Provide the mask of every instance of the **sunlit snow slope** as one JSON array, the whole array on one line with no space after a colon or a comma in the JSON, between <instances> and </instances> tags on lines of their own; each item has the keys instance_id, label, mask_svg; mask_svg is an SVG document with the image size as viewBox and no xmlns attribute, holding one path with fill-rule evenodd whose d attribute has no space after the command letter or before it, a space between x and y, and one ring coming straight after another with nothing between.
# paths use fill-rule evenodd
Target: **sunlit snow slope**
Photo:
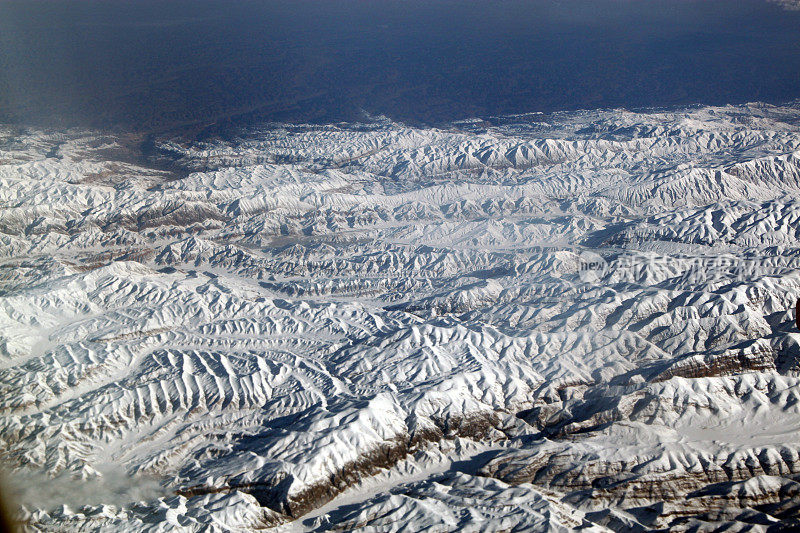
<instances>
[{"instance_id":1,"label":"sunlit snow slope","mask_svg":"<svg viewBox=\"0 0 800 533\"><path fill-rule=\"evenodd\" d=\"M451 129L414 129L387 122L323 127L285 126L248 131L222 141L160 143L156 150L179 171L167 172L127 163L121 138L85 131L0 130L0 456L19 485L20 519L30 530L237 531L274 527L279 530L452 531L723 529L756 531L800 527L800 332L795 325L795 303L800 296L800 106L747 106L646 112L608 111L522 116L454 124Z\"/></svg>"}]
</instances>

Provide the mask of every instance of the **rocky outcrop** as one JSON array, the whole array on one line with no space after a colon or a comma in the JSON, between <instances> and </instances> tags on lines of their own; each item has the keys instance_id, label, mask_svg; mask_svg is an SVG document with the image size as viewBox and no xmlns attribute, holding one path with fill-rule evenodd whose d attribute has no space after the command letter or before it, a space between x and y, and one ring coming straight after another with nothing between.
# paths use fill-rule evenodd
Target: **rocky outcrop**
<instances>
[{"instance_id":1,"label":"rocky outcrop","mask_svg":"<svg viewBox=\"0 0 800 533\"><path fill-rule=\"evenodd\" d=\"M18 472L34 470L60 480L59 496L45 502L28 494L20 520L39 530L244 530L297 521L312 529L553 530L637 531L667 528L688 530L789 528L797 524L800 340L792 309L800 297L799 201L800 112L796 106L753 105L640 112L596 111L505 118L492 127L412 128L385 121L378 124L264 128L235 137L150 147L172 160L170 173L115 151L113 136L84 132L2 131L0 146L0 458ZM118 489L86 495L85 486L122 477ZM154 477L158 490L137 499L139 481Z\"/></svg>"}]
</instances>

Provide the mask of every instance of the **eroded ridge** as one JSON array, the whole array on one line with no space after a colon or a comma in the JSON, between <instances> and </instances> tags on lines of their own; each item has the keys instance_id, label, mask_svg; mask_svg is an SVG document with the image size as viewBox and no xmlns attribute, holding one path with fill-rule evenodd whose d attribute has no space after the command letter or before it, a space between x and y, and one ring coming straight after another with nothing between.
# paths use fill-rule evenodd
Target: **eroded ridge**
<instances>
[{"instance_id":1,"label":"eroded ridge","mask_svg":"<svg viewBox=\"0 0 800 533\"><path fill-rule=\"evenodd\" d=\"M800 107L755 105L639 112L616 110L521 116L453 124L450 129L416 129L389 122L330 126L282 126L246 131L225 140L159 142L158 154L172 163L170 172L122 158L122 139L98 132L2 129L0 136L0 456L20 477L43 471L71 498L44 500L22 491L19 518L30 530L377 530L523 530L779 529L797 526L800 489L800 333L794 323L800 291Z\"/></svg>"}]
</instances>

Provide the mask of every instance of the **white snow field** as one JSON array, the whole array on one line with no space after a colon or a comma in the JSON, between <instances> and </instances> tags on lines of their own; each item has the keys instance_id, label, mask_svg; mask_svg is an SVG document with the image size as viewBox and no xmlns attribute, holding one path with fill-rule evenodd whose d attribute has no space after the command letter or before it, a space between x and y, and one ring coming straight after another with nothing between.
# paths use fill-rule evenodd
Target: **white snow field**
<instances>
[{"instance_id":1,"label":"white snow field","mask_svg":"<svg viewBox=\"0 0 800 533\"><path fill-rule=\"evenodd\" d=\"M448 129L418 129L387 121L326 126L270 126L207 142L161 142L157 149L178 171L139 167L123 156L125 139L95 132L0 128L0 454L20 507L17 517L29 531L345 531L780 531L800 527L800 332L795 324L795 304L800 296L800 105L750 105L639 112L616 110L527 115L457 123Z\"/></svg>"}]
</instances>

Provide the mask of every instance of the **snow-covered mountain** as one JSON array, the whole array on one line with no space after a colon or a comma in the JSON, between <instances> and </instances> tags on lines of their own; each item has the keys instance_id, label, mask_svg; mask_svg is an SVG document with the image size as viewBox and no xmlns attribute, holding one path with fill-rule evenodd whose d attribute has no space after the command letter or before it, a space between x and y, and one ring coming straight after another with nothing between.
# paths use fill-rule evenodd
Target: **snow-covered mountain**
<instances>
[{"instance_id":1,"label":"snow-covered mountain","mask_svg":"<svg viewBox=\"0 0 800 533\"><path fill-rule=\"evenodd\" d=\"M800 10L800 0L769 0L770 2L775 3L779 5L785 9L793 11L796 10Z\"/></svg>"},{"instance_id":2,"label":"snow-covered mountain","mask_svg":"<svg viewBox=\"0 0 800 533\"><path fill-rule=\"evenodd\" d=\"M173 162L170 172L131 163L124 138L88 131L0 129L0 454L23 507L18 516L31 531L246 531L254 529L400 531L638 530L768 530L800 526L800 333L795 324L795 303L800 297L800 105L752 105L639 112L615 110L519 116L458 123L447 129L416 129L389 122L327 126L274 126L208 142L161 141L156 151Z\"/></svg>"}]
</instances>

